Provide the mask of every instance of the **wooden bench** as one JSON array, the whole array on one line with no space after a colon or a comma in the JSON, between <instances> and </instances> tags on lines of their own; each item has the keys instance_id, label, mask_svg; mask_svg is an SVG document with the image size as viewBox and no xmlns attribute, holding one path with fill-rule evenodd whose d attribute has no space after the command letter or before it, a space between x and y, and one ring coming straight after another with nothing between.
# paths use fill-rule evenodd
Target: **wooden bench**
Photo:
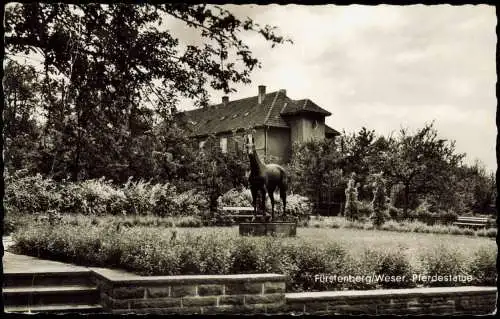
<instances>
[{"instance_id":1,"label":"wooden bench","mask_svg":"<svg viewBox=\"0 0 500 319\"><path fill-rule=\"evenodd\" d=\"M456 219L458 220L452 224L460 227L479 228L485 228L489 225L488 218L486 217L480 217L464 216L460 216Z\"/></svg>"},{"instance_id":2,"label":"wooden bench","mask_svg":"<svg viewBox=\"0 0 500 319\"><path fill-rule=\"evenodd\" d=\"M251 207L222 207L222 211L235 212L237 213L235 214L226 215L227 217L231 217L232 218L236 221L241 221L250 220L254 217L253 213L255 208ZM250 212L250 214L247 213Z\"/></svg>"}]
</instances>

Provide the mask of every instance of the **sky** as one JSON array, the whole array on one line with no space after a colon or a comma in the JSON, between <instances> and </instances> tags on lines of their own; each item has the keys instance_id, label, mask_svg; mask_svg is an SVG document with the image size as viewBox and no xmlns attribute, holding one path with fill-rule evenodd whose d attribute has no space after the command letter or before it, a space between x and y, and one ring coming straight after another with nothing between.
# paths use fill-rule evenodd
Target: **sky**
<instances>
[{"instance_id":1,"label":"sky","mask_svg":"<svg viewBox=\"0 0 500 319\"><path fill-rule=\"evenodd\" d=\"M496 16L494 6L480 5L392 6L388 5L368 6L355 5L345 6L323 5L311 6L289 5L224 5L239 18L249 17L262 25L268 24L277 26L280 33L292 39L294 43L273 47L257 34L243 34L242 38L250 47L255 57L261 61L262 68L251 73L252 84L235 86L237 92L229 95L231 100L257 95L257 85L265 85L268 92L285 89L291 99L308 98L333 114L325 122L338 131L355 132L364 126L386 136L407 127L412 132L433 121L441 138L456 141L456 151L467 153L467 164L479 160L491 171L497 168L495 145L497 133L495 120L497 104L495 94L496 72ZM168 25L180 35L180 41L197 43L196 35L183 26L176 26L172 20ZM224 93L212 91L211 102L219 104ZM192 109L191 101L183 100L180 110Z\"/></svg>"}]
</instances>

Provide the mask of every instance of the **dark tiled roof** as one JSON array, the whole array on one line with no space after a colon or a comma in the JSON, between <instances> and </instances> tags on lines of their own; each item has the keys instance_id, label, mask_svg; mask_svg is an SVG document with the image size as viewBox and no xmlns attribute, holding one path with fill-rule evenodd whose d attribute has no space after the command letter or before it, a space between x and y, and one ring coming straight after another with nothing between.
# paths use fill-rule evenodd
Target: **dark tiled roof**
<instances>
[{"instance_id":1,"label":"dark tiled roof","mask_svg":"<svg viewBox=\"0 0 500 319\"><path fill-rule=\"evenodd\" d=\"M337 136L341 134L341 133L332 128L325 124L325 136Z\"/></svg>"},{"instance_id":2,"label":"dark tiled roof","mask_svg":"<svg viewBox=\"0 0 500 319\"><path fill-rule=\"evenodd\" d=\"M286 108L283 110L282 115L292 115L306 112L309 113L317 113L322 114L326 116L330 116L332 114L320 107L309 99L300 99L302 100L297 100L292 103L288 104Z\"/></svg>"},{"instance_id":3,"label":"dark tiled roof","mask_svg":"<svg viewBox=\"0 0 500 319\"><path fill-rule=\"evenodd\" d=\"M182 120L190 131L190 136L201 136L214 133L228 132L243 129L243 130L263 126L281 127L288 128L289 126L282 116L284 110L298 110L297 102L290 99L286 96L285 91L278 91L265 94L263 102L259 105L257 96L242 99L233 101L229 101L226 106L222 103L177 114L177 118ZM312 101L308 100L299 100L307 107L299 112L310 112L319 113L328 116L330 113L316 105Z\"/></svg>"}]
</instances>

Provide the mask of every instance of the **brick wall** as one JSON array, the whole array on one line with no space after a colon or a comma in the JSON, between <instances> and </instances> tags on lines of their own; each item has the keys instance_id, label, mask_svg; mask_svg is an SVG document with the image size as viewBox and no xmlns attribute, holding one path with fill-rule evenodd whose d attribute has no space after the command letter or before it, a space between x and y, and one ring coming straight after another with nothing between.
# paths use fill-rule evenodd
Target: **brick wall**
<instances>
[{"instance_id":1,"label":"brick wall","mask_svg":"<svg viewBox=\"0 0 500 319\"><path fill-rule=\"evenodd\" d=\"M227 275L195 276L127 277L122 278L100 272L95 272L94 280L100 290L101 302L106 312L118 314L128 313L167 314L171 313L180 314L244 313L274 313L285 305L285 276L272 274Z\"/></svg>"},{"instance_id":2,"label":"brick wall","mask_svg":"<svg viewBox=\"0 0 500 319\"><path fill-rule=\"evenodd\" d=\"M496 308L497 291L496 287L447 287L445 288L427 288L360 291L339 291L300 293L286 293L286 304L283 310L288 313L305 314L370 314L374 315L387 314L401 315L416 314L492 314Z\"/></svg>"},{"instance_id":3,"label":"brick wall","mask_svg":"<svg viewBox=\"0 0 500 319\"><path fill-rule=\"evenodd\" d=\"M369 314L373 315L388 314L400 315L411 314L438 314L442 315L461 314L492 314L496 309L497 287L451 287L352 291L336 291L293 293L285 293L285 276L277 274L200 275L186 276L159 276L143 277L121 271L99 268L91 268L93 272L93 280L100 290L101 303L106 312L121 314L127 313L160 314L213 314L217 313L244 314L254 313L283 314Z\"/></svg>"}]
</instances>

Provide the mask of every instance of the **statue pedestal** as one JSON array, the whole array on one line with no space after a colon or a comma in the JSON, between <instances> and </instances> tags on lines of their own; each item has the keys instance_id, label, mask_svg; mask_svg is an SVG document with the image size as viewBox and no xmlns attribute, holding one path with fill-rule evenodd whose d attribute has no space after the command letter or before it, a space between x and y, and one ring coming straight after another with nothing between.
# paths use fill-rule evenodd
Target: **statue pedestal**
<instances>
[{"instance_id":1,"label":"statue pedestal","mask_svg":"<svg viewBox=\"0 0 500 319\"><path fill-rule=\"evenodd\" d=\"M239 223L239 234L243 236L267 236L288 237L292 237L296 236L297 224L294 222L257 222L253 223Z\"/></svg>"}]
</instances>

